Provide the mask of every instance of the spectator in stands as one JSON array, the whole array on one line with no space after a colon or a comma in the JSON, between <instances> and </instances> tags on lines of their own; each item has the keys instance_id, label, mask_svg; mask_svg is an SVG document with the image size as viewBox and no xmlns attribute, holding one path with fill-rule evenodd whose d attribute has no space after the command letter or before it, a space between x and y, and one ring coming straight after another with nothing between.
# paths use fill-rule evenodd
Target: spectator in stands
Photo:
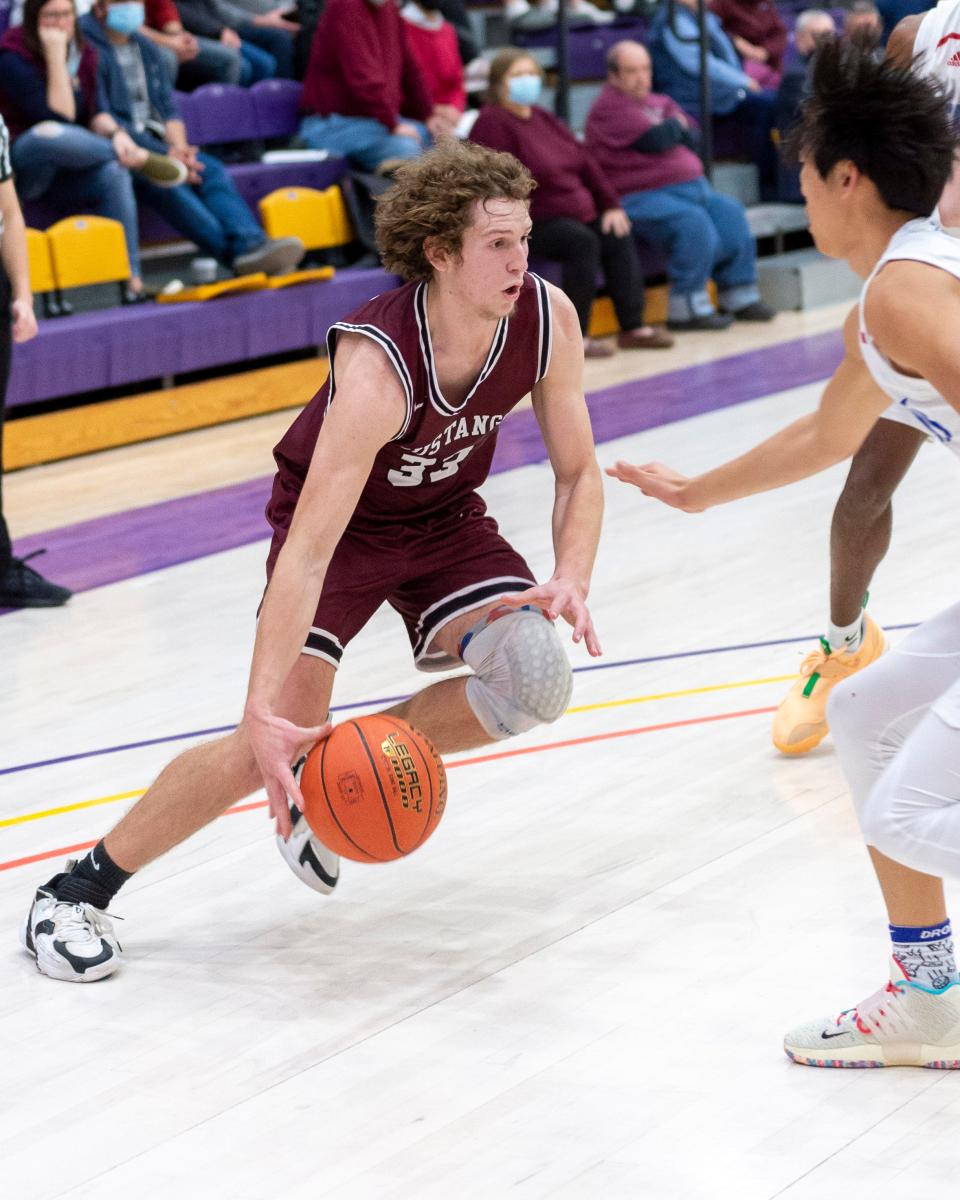
<instances>
[{"instance_id":1,"label":"spectator in stands","mask_svg":"<svg viewBox=\"0 0 960 1200\"><path fill-rule=\"evenodd\" d=\"M795 44L796 54L784 72L777 94L775 125L782 138L798 119L801 103L807 94L809 69L814 52L821 41L835 35L836 31L834 19L830 13L821 9L808 9L798 15L795 27Z\"/></svg>"},{"instance_id":2,"label":"spectator in stands","mask_svg":"<svg viewBox=\"0 0 960 1200\"><path fill-rule=\"evenodd\" d=\"M12 342L21 343L33 338L38 332L33 307L24 221L14 188L7 129L0 118L0 258L2 262L0 273L0 462L2 462L2 441L4 404L10 364ZM2 511L2 493L0 493L0 608L17 607L50 607L63 605L70 597L71 592L44 579L29 563L34 554L22 559L14 556L8 529Z\"/></svg>"},{"instance_id":3,"label":"spectator in stands","mask_svg":"<svg viewBox=\"0 0 960 1200\"><path fill-rule=\"evenodd\" d=\"M304 246L298 238L267 239L221 162L188 143L185 127L174 104L169 79L157 48L137 31L143 19L134 10L141 6L128 0L98 0L90 13L79 21L82 32L98 51L98 83L114 138L123 130L139 145L155 153L168 155L187 167L188 184L166 191L138 176L135 180L136 194L206 253L239 275L254 272L279 273L293 268L303 256Z\"/></svg>"},{"instance_id":4,"label":"spectator in stands","mask_svg":"<svg viewBox=\"0 0 960 1200\"><path fill-rule=\"evenodd\" d=\"M654 15L650 28L648 43L659 86L685 110L699 116L700 101L699 80L700 76L696 0L681 0L674 10L676 28L671 27L669 7L663 2ZM719 18L711 11L705 14L708 40L707 66L710 80L712 112L716 114L728 114L742 106L750 95L761 92L760 84L744 70L734 45L722 28Z\"/></svg>"},{"instance_id":5,"label":"spectator in stands","mask_svg":"<svg viewBox=\"0 0 960 1200\"><path fill-rule=\"evenodd\" d=\"M88 207L123 224L132 276L123 295L127 304L147 298L140 275L137 210L130 170L137 171L160 187L182 185L188 174L183 164L139 146L122 130L111 139L105 135L115 124L109 116L98 111L97 54L78 31L73 0L26 0L23 26L7 30L0 42L0 108L12 137L12 160L22 198L30 201L46 195L70 212Z\"/></svg>"},{"instance_id":6,"label":"spectator in stands","mask_svg":"<svg viewBox=\"0 0 960 1200\"><path fill-rule=\"evenodd\" d=\"M707 62L711 88L711 113L736 127L746 159L759 165L761 192L769 195L776 187L776 154L771 138L773 126L775 95L762 89L761 85L744 70L733 44L723 29L715 13L707 12L706 29L709 42ZM696 16L697 0L677 0L675 7L662 0L652 20L647 40L659 88L689 113L700 120L700 78L698 25Z\"/></svg>"},{"instance_id":7,"label":"spectator in stands","mask_svg":"<svg viewBox=\"0 0 960 1200\"><path fill-rule=\"evenodd\" d=\"M276 0L215 0L220 13L244 41L252 42L269 52L276 60L276 76L282 78L294 78L294 40L300 29L293 2L277 5Z\"/></svg>"},{"instance_id":8,"label":"spectator in stands","mask_svg":"<svg viewBox=\"0 0 960 1200\"><path fill-rule=\"evenodd\" d=\"M212 38L198 37L184 29L179 12L173 0L145 0L145 23L139 31L157 46L164 58L172 82L187 91L207 82L239 84L244 62L239 55L221 42Z\"/></svg>"},{"instance_id":9,"label":"spectator in stands","mask_svg":"<svg viewBox=\"0 0 960 1200\"><path fill-rule=\"evenodd\" d=\"M787 43L787 30L773 0L711 0L710 8L719 19L724 30L731 40L742 62L744 71L759 83L762 89L773 90L778 86L782 72L783 58Z\"/></svg>"},{"instance_id":10,"label":"spectator in stands","mask_svg":"<svg viewBox=\"0 0 960 1200\"><path fill-rule=\"evenodd\" d=\"M288 77L292 75L293 51L291 37L279 30L251 21L235 24L222 8L218 0L177 0L177 6L184 28L197 36L217 41L233 53L240 63L240 84L246 86L278 74L280 69L278 58L287 53L286 61Z\"/></svg>"},{"instance_id":11,"label":"spectator in stands","mask_svg":"<svg viewBox=\"0 0 960 1200\"><path fill-rule=\"evenodd\" d=\"M628 218L613 187L606 181L593 158L560 120L536 104L542 85L542 69L523 49L504 49L491 61L489 97L470 133L470 138L495 150L510 152L528 168L538 185L531 199L531 252L562 264L561 286L577 309L586 357L606 357L614 352L609 342L588 337L591 308L597 292L597 279L601 266L621 330L617 341L622 348L667 348L673 340L661 330L644 324L644 282Z\"/></svg>"},{"instance_id":12,"label":"spectator in stands","mask_svg":"<svg viewBox=\"0 0 960 1200\"><path fill-rule=\"evenodd\" d=\"M466 107L466 96L463 64L459 55L457 37L454 28L438 10L412 0L408 0L401 10L407 39L418 64L433 105L433 112L438 119L446 122L446 132L452 134Z\"/></svg>"},{"instance_id":13,"label":"spectator in stands","mask_svg":"<svg viewBox=\"0 0 960 1200\"><path fill-rule=\"evenodd\" d=\"M879 10L872 0L855 0L845 15L843 30L843 36L854 40L866 48L872 50L878 58L883 57L883 20Z\"/></svg>"},{"instance_id":14,"label":"spectator in stands","mask_svg":"<svg viewBox=\"0 0 960 1200\"><path fill-rule=\"evenodd\" d=\"M346 158L363 170L387 174L402 161L419 155L432 138L447 132L449 120L436 112L405 31L404 23L393 0L328 0L314 35L310 59L304 81L303 108L306 114L301 124L300 136L308 145Z\"/></svg>"},{"instance_id":15,"label":"spectator in stands","mask_svg":"<svg viewBox=\"0 0 960 1200\"><path fill-rule=\"evenodd\" d=\"M688 117L670 97L653 93L651 59L645 47L634 41L622 41L610 48L606 83L590 110L586 126L586 145L594 154L611 187L617 191L637 233L666 252L671 286L668 327L675 330L727 328L733 319L768 322L775 313L759 299L754 245L740 201L717 193L706 180L700 160L692 150L693 138ZM706 288L711 275L718 287L721 312L716 311Z\"/></svg>"},{"instance_id":16,"label":"spectator in stands","mask_svg":"<svg viewBox=\"0 0 960 1200\"><path fill-rule=\"evenodd\" d=\"M900 20L907 16L924 12L933 6L930 0L876 0L877 7L883 22L883 39L884 45Z\"/></svg>"},{"instance_id":17,"label":"spectator in stands","mask_svg":"<svg viewBox=\"0 0 960 1200\"><path fill-rule=\"evenodd\" d=\"M788 132L799 118L801 105L808 93L808 78L813 55L820 42L835 35L836 31L833 16L825 10L809 9L800 13L795 24L795 41L796 55L786 68L777 92L775 114L775 127L780 145ZM781 156L778 166L777 199L791 203L803 203L799 182L799 168L795 163L783 161Z\"/></svg>"}]
</instances>

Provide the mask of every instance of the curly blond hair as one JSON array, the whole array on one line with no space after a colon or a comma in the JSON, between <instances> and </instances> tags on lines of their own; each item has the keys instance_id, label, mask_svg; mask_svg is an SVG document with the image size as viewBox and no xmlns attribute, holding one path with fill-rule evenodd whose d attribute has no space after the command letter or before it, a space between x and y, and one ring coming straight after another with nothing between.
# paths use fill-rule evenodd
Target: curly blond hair
<instances>
[{"instance_id":1,"label":"curly blond hair","mask_svg":"<svg viewBox=\"0 0 960 1200\"><path fill-rule=\"evenodd\" d=\"M397 169L394 186L378 199L375 218L376 240L385 267L409 282L431 279L433 269L423 249L428 237L434 250L459 256L465 232L472 222L474 202L501 199L527 201L536 184L528 170L510 154L497 152L474 143L447 141Z\"/></svg>"}]
</instances>

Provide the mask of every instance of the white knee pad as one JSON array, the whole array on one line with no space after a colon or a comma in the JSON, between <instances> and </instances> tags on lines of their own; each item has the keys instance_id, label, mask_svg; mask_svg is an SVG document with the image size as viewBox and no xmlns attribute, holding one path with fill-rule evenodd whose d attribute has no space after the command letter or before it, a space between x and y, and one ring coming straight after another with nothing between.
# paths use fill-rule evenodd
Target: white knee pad
<instances>
[{"instance_id":1,"label":"white knee pad","mask_svg":"<svg viewBox=\"0 0 960 1200\"><path fill-rule=\"evenodd\" d=\"M476 672L466 683L467 700L480 723L490 736L500 740L531 729L541 723L556 721L566 709L572 692L572 672L560 639L552 624L539 609L521 609L497 616L491 621L487 618L469 634L461 657Z\"/></svg>"}]
</instances>

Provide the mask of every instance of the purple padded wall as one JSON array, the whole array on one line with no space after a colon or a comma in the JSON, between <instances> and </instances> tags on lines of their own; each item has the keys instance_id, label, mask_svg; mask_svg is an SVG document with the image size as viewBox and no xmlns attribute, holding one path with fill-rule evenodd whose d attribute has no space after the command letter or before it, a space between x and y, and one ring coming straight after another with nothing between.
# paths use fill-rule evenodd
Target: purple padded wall
<instances>
[{"instance_id":1,"label":"purple padded wall","mask_svg":"<svg viewBox=\"0 0 960 1200\"><path fill-rule=\"evenodd\" d=\"M14 348L7 404L11 406L138 382L200 369L247 361L258 357L323 344L328 326L377 294L397 285L400 280L379 270L347 270L328 281L226 297L201 303L117 308L40 321L39 336Z\"/></svg>"}]
</instances>

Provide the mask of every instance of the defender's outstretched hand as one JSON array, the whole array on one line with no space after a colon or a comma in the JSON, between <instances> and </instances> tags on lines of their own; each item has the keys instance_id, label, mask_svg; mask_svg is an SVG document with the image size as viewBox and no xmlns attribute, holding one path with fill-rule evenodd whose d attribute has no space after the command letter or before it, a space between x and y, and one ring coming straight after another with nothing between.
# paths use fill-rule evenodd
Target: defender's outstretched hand
<instances>
[{"instance_id":1,"label":"defender's outstretched hand","mask_svg":"<svg viewBox=\"0 0 960 1200\"><path fill-rule=\"evenodd\" d=\"M513 608L520 608L526 605L534 605L540 608L552 622L561 617L573 627L573 642L578 643L582 640L591 656L598 657L602 652L586 602L586 592L582 585L567 579L553 578L541 585L535 586L523 592L501 596L499 602Z\"/></svg>"},{"instance_id":2,"label":"defender's outstretched hand","mask_svg":"<svg viewBox=\"0 0 960 1200\"><path fill-rule=\"evenodd\" d=\"M637 487L646 495L657 499L670 506L689 512L702 512L706 506L694 504L689 498L689 491L691 480L661 463L648 463L636 466L619 459L613 466L605 469L607 475Z\"/></svg>"}]
</instances>

